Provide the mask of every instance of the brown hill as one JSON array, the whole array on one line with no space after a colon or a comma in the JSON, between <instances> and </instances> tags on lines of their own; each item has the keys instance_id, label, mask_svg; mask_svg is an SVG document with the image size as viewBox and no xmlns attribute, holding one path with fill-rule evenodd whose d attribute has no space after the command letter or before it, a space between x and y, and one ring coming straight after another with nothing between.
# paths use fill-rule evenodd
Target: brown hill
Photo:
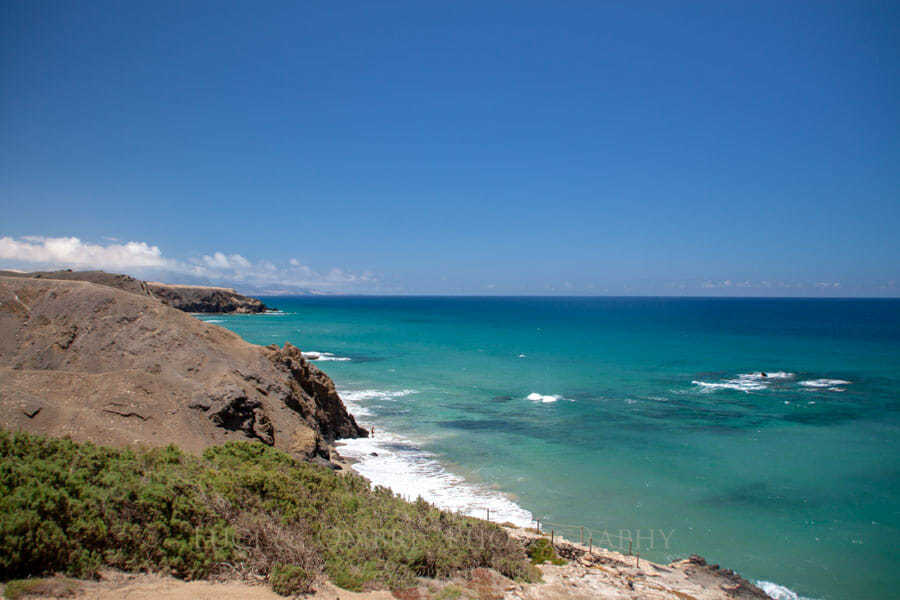
<instances>
[{"instance_id":1,"label":"brown hill","mask_svg":"<svg viewBox=\"0 0 900 600\"><path fill-rule=\"evenodd\" d=\"M230 439L252 438L307 457L329 455L329 443L337 438L365 436L336 393L333 382L291 345L263 347L250 344L228 330L203 322L148 295L102 283L19 276L0 278L0 427L116 445L135 443L162 445L173 443L193 452ZM138 281L127 277L125 284Z\"/></svg>"},{"instance_id":2,"label":"brown hill","mask_svg":"<svg viewBox=\"0 0 900 600\"><path fill-rule=\"evenodd\" d=\"M187 312L218 313L259 313L268 310L265 304L258 299L238 294L234 289L222 287L172 284L156 282L146 282L127 275L108 273L101 271L83 271L60 270L43 272L0 271L0 276L42 279L52 279L88 282L107 286L133 293L155 297L173 307Z\"/></svg>"}]
</instances>

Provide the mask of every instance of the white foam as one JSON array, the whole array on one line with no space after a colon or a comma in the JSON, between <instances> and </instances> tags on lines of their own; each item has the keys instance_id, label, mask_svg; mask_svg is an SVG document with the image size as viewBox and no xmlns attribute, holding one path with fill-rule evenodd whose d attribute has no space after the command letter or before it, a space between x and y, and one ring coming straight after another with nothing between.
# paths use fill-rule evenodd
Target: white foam
<instances>
[{"instance_id":1,"label":"white foam","mask_svg":"<svg viewBox=\"0 0 900 600\"><path fill-rule=\"evenodd\" d=\"M526 399L531 401L545 403L552 403L559 400L563 397L559 395L543 395L538 393L532 392L526 396Z\"/></svg>"},{"instance_id":2,"label":"white foam","mask_svg":"<svg viewBox=\"0 0 900 600\"><path fill-rule=\"evenodd\" d=\"M809 388L830 388L834 391L845 391L836 386L849 385L853 382L839 379L834 379L822 378L820 379L800 381L799 385Z\"/></svg>"},{"instance_id":3,"label":"white foam","mask_svg":"<svg viewBox=\"0 0 900 600\"><path fill-rule=\"evenodd\" d=\"M344 401L358 402L368 400L390 400L418 393L418 391L413 389L405 389L392 391L387 390L364 389L366 390L357 390L339 391L339 394Z\"/></svg>"},{"instance_id":4,"label":"white foam","mask_svg":"<svg viewBox=\"0 0 900 600\"><path fill-rule=\"evenodd\" d=\"M221 323L225 321L221 319L220 319L202 319L204 322L209 323Z\"/></svg>"},{"instance_id":5,"label":"white foam","mask_svg":"<svg viewBox=\"0 0 900 600\"><path fill-rule=\"evenodd\" d=\"M526 354L520 354L519 353L518 358L526 358Z\"/></svg>"},{"instance_id":6,"label":"white foam","mask_svg":"<svg viewBox=\"0 0 900 600\"><path fill-rule=\"evenodd\" d=\"M413 394L417 393L417 390L407 389L392 391L368 389L362 390L339 391L339 395L350 413L359 420L361 424L366 425L371 422L359 417L371 417L375 414L367 407L362 405L369 401L390 401Z\"/></svg>"},{"instance_id":7,"label":"white foam","mask_svg":"<svg viewBox=\"0 0 900 600\"><path fill-rule=\"evenodd\" d=\"M741 374L739 377L751 379L755 379L763 381L768 380L787 380L795 378L795 373L781 371L777 371L773 372L759 372L748 374Z\"/></svg>"},{"instance_id":8,"label":"white foam","mask_svg":"<svg viewBox=\"0 0 900 600\"><path fill-rule=\"evenodd\" d=\"M342 440L338 442L340 455L359 461L352 468L375 484L387 487L408 500L415 500L419 496L443 509L481 518L486 517L486 509L490 509L490 519L497 522L510 522L520 526L530 526L533 522L532 514L503 494L485 487L467 482L459 476L449 472L435 459L433 454L420 449L409 440L392 434L379 432L375 437Z\"/></svg>"},{"instance_id":9,"label":"white foam","mask_svg":"<svg viewBox=\"0 0 900 600\"><path fill-rule=\"evenodd\" d=\"M766 390L772 382L789 380L795 377L794 373L782 371L775 371L773 372L759 372L740 374L735 377L718 382L709 382L694 380L692 384L699 386L705 391L709 392L714 390L727 389L741 391L747 393L754 391Z\"/></svg>"},{"instance_id":10,"label":"white foam","mask_svg":"<svg viewBox=\"0 0 900 600\"><path fill-rule=\"evenodd\" d=\"M774 600L812 600L812 599L800 596L788 588L769 581L757 581L756 585L771 598Z\"/></svg>"},{"instance_id":11,"label":"white foam","mask_svg":"<svg viewBox=\"0 0 900 600\"><path fill-rule=\"evenodd\" d=\"M322 361L350 361L350 358L337 356L332 353L328 352L309 351L301 353L307 360Z\"/></svg>"}]
</instances>

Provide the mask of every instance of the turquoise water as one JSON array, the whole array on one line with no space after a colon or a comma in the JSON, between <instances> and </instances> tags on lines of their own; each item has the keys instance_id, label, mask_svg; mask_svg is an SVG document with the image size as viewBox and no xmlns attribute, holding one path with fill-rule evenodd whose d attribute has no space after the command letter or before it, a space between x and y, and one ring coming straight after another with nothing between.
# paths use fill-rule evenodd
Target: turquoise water
<instances>
[{"instance_id":1,"label":"turquoise water","mask_svg":"<svg viewBox=\"0 0 900 600\"><path fill-rule=\"evenodd\" d=\"M596 543L627 548L628 540L645 557L664 562L696 552L753 580L773 581L803 596L825 599L898 597L900 549L900 300L445 298L304 297L266 299L283 313L205 317L259 344L291 342L305 351L329 352L317 362L334 379L358 420L376 428L375 439L348 445L348 453L363 459L359 470L407 495L422 493L447 506L479 514L492 507L492 518L523 522L535 517L572 539L584 525Z\"/></svg>"}]
</instances>

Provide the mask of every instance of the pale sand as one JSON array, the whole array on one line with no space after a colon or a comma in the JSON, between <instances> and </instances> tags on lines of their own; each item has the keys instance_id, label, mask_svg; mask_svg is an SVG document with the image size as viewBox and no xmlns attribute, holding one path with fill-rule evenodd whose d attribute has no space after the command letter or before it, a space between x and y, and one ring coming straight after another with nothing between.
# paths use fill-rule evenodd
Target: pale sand
<instances>
[{"instance_id":1,"label":"pale sand","mask_svg":"<svg viewBox=\"0 0 900 600\"><path fill-rule=\"evenodd\" d=\"M84 600L283 600L286 598L277 594L264 582L250 583L243 581L185 581L157 574L130 574L107 570L102 573L100 581L78 581L79 591L75 597ZM395 600L393 595L388 591L378 591L362 593L349 592L325 583L318 586L316 593L304 597L314 600ZM47 600L71 596L36 596L28 595L28 599Z\"/></svg>"}]
</instances>

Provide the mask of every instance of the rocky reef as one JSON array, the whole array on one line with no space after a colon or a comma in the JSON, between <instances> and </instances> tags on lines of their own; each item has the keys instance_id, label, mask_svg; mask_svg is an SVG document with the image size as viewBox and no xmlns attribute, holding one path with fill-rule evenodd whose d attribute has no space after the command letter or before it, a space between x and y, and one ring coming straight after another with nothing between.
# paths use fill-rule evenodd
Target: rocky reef
<instances>
[{"instance_id":1,"label":"rocky reef","mask_svg":"<svg viewBox=\"0 0 900 600\"><path fill-rule=\"evenodd\" d=\"M305 458L330 458L330 444L337 438L366 436L345 408L331 380L291 345L263 347L247 343L231 331L200 321L141 290L148 284L129 278L116 280L131 290L101 282L43 277L0 277L0 427L115 445L138 443L157 446L172 443L192 452L233 439L255 439Z\"/></svg>"}]
</instances>

